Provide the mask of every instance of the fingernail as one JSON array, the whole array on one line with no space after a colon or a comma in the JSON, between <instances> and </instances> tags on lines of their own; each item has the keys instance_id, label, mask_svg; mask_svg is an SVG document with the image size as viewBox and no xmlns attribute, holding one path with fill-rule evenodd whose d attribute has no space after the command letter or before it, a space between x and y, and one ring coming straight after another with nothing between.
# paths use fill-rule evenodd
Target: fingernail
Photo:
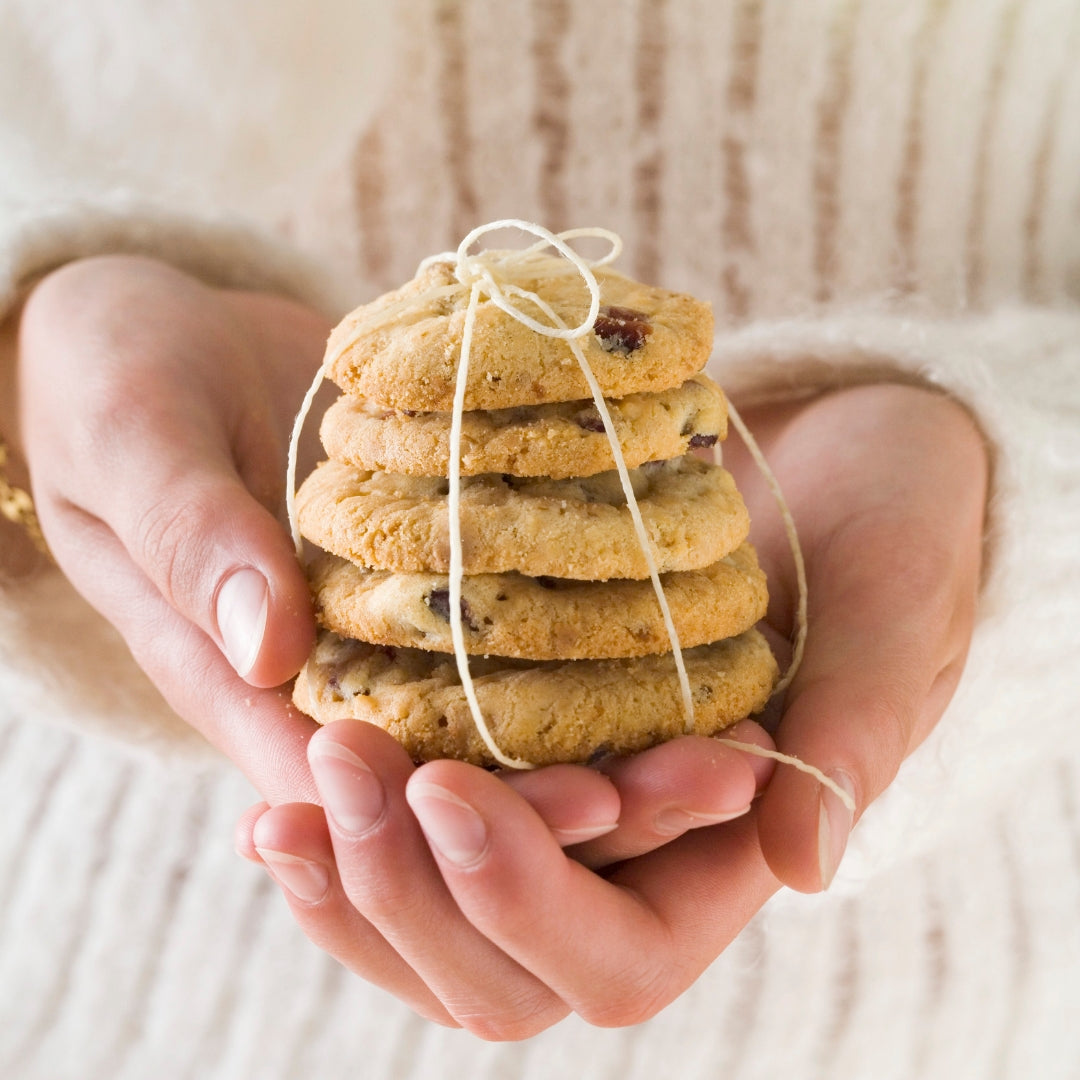
<instances>
[{"instance_id":1,"label":"fingernail","mask_svg":"<svg viewBox=\"0 0 1080 1080\"><path fill-rule=\"evenodd\" d=\"M268 612L269 591L266 579L254 568L243 568L232 573L219 588L216 606L216 618L226 657L240 676L245 677L255 665L262 644Z\"/></svg>"},{"instance_id":2,"label":"fingernail","mask_svg":"<svg viewBox=\"0 0 1080 1080\"><path fill-rule=\"evenodd\" d=\"M576 828L560 828L551 826L550 831L561 847L567 847L606 835L618 828L618 821L607 823L583 826Z\"/></svg>"},{"instance_id":3,"label":"fingernail","mask_svg":"<svg viewBox=\"0 0 1080 1080\"><path fill-rule=\"evenodd\" d=\"M818 832L818 856L822 889L827 889L835 876L844 853L854 820L853 811L848 808L835 792L822 785L820 798ZM825 774L853 799L855 795L854 783L848 774L840 770L834 770Z\"/></svg>"},{"instance_id":4,"label":"fingernail","mask_svg":"<svg viewBox=\"0 0 1080 1080\"><path fill-rule=\"evenodd\" d=\"M265 848L256 848L260 856L267 865L275 880L304 903L316 903L324 898L329 888L329 874L325 867L318 863L289 854Z\"/></svg>"},{"instance_id":5,"label":"fingernail","mask_svg":"<svg viewBox=\"0 0 1080 1080\"><path fill-rule=\"evenodd\" d=\"M723 823L745 815L750 809L750 804L736 811L717 814L703 814L672 807L659 812L654 819L654 830L661 835L678 835L691 829Z\"/></svg>"},{"instance_id":6,"label":"fingernail","mask_svg":"<svg viewBox=\"0 0 1080 1080\"><path fill-rule=\"evenodd\" d=\"M443 858L457 866L466 867L476 863L484 853L487 845L487 830L483 819L470 805L451 792L437 785L422 782L409 785L406 796L430 844Z\"/></svg>"},{"instance_id":7,"label":"fingernail","mask_svg":"<svg viewBox=\"0 0 1080 1080\"><path fill-rule=\"evenodd\" d=\"M312 741L309 754L309 762L328 814L343 832L353 835L360 835L370 830L381 818L385 804L385 794L381 783L369 766L358 755L339 743L322 740Z\"/></svg>"}]
</instances>

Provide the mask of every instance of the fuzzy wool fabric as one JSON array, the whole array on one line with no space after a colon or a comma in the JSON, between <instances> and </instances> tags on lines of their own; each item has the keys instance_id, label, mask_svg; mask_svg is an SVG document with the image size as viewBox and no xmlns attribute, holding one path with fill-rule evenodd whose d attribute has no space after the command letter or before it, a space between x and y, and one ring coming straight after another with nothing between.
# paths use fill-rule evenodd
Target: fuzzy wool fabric
<instances>
[{"instance_id":1,"label":"fuzzy wool fabric","mask_svg":"<svg viewBox=\"0 0 1080 1080\"><path fill-rule=\"evenodd\" d=\"M453 247L476 223L512 215L559 228L599 223L624 236L627 272L708 298L719 320L711 371L738 401L793 397L863 381L902 380L937 386L972 410L994 460L986 577L968 667L945 717L859 824L828 895L777 895L688 993L653 1020L628 1031L594 1030L573 1018L525 1044L499 1047L432 1026L342 970L303 939L269 880L231 853L231 826L255 793L163 703L113 632L54 571L18 580L0 572L0 1075L15 1080L513 1077L699 1078L1071 1080L1080 1064L1080 743L1073 718L1080 614L1080 11L1077 0L633 0L589 3L324 0L307 5L99 2L0 0L0 311L38 274L86 254L133 251L164 259L213 283L281 291L336 314L411 276L420 257Z\"/></svg>"}]
</instances>

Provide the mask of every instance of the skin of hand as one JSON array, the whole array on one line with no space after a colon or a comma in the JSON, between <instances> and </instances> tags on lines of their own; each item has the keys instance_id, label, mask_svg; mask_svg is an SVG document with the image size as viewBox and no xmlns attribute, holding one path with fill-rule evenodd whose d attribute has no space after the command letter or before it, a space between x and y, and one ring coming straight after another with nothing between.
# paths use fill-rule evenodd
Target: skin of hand
<instances>
[{"instance_id":1,"label":"skin of hand","mask_svg":"<svg viewBox=\"0 0 1080 1080\"><path fill-rule=\"evenodd\" d=\"M73 262L40 280L25 303L18 330L16 393L21 453L29 466L38 515L55 560L74 586L120 631L133 655L176 711L230 757L270 801L317 797L305 759L305 746L315 725L292 709L279 685L296 672L310 648L314 633L308 589L278 515L282 502L284 462L293 409L317 368L329 327L327 319L289 299L214 289L167 265L140 257L106 256Z\"/></svg>"},{"instance_id":2,"label":"skin of hand","mask_svg":"<svg viewBox=\"0 0 1080 1080\"><path fill-rule=\"evenodd\" d=\"M967 412L943 395L891 383L841 390L807 402L747 410L746 416L783 488L798 526L809 579L809 632L804 662L778 709L777 747L819 767L854 796L856 814L812 778L784 766L758 775L766 790L750 812L727 824L717 820L662 841L621 842L619 830L560 851L557 810L523 796L530 775L506 781L457 762L433 762L416 769L387 735L357 720L333 724L312 738L308 753L326 812L312 805L254 806L238 826L238 850L268 866L307 935L357 973L398 994L421 1014L492 1039L517 1039L537 1033L573 1010L594 1025L628 1025L652 1016L686 989L782 883L805 892L827 888L839 864L853 821L892 779L903 760L934 727L955 688L970 640L980 573L989 463L983 440ZM753 537L771 581L770 623L780 648L791 632L797 595L788 543L770 494L735 440L724 451L756 522ZM703 768L705 740L684 739L610 767L625 791L665 782L664 768Z\"/></svg>"},{"instance_id":3,"label":"skin of hand","mask_svg":"<svg viewBox=\"0 0 1080 1080\"><path fill-rule=\"evenodd\" d=\"M2 371L18 413L0 416L5 432L29 467L38 514L55 559L75 587L119 629L136 659L175 710L242 769L269 804L322 802L305 751L317 725L292 707L286 685L310 651L315 630L307 584L282 521L286 451L296 410L318 366L331 325L323 315L293 301L272 295L213 288L166 264L140 257L109 256L80 260L44 277L30 293L19 318L15 359ZM600 771L571 766L513 778L524 804L536 810L560 845L575 845L582 860L608 861L648 850L688 829L745 812L771 766L700 739ZM748 723L744 738L771 746L764 731ZM313 462L318 452L312 419L306 457ZM5 347L16 338L5 326ZM606 833L600 847L588 843Z\"/></svg>"}]
</instances>

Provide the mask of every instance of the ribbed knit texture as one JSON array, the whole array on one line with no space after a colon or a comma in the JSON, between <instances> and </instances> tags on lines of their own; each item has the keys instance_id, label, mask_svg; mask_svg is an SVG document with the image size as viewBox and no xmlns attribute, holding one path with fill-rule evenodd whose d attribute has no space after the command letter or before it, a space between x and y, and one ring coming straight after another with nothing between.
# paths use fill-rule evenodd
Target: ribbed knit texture
<instances>
[{"instance_id":1,"label":"ribbed knit texture","mask_svg":"<svg viewBox=\"0 0 1080 1080\"><path fill-rule=\"evenodd\" d=\"M232 823L254 795L227 764L213 761L166 710L117 642L57 578L0 583L0 1070L2 1080L394 1080L544 1078L727 1080L1075 1080L1080 1063L1080 748L1075 731L1075 657L1080 644L1080 315L1080 3L1075 0L473 0L405 0L391 35L363 20L382 3L334 0L305 5L315 30L271 5L174 2L149 19L141 0L71 6L60 0L0 2L1 297L28 273L92 251L135 250L170 259L210 280L312 293L303 255L324 270L323 305L340 309L410 277L418 260L497 216L530 217L554 228L599 223L624 235L627 271L710 299L718 315L717 375L743 393L790 394L867 378L926 379L972 407L996 454L991 569L968 673L946 718L856 830L833 890L819 898L780 893L691 990L656 1019L628 1031L593 1030L573 1018L524 1045L495 1046L429 1024L345 972L303 939L266 875L231 852Z\"/></svg>"},{"instance_id":2,"label":"ribbed knit texture","mask_svg":"<svg viewBox=\"0 0 1080 1080\"><path fill-rule=\"evenodd\" d=\"M910 3L849 0L588 3L542 0L508 5L417 0L405 5L394 77L382 108L358 144L348 172L334 168L307 208L294 209L297 237L323 251L336 249L340 265L380 291L410 277L419 258L452 246L477 222L508 216L532 218L555 228L599 222L625 236L630 273L710 297L722 322L800 312L812 305L910 299L946 310L1018 300L1059 302L1080 292L1080 123L1080 10L1074 0L914 0ZM343 211L356 228L341 229Z\"/></svg>"},{"instance_id":3,"label":"ribbed knit texture","mask_svg":"<svg viewBox=\"0 0 1080 1080\"><path fill-rule=\"evenodd\" d=\"M1080 1032L1074 1022L1080 967L1080 768L1048 759L1025 800L988 816L982 826L933 856L873 879L854 897L783 897L765 910L689 994L649 1023L623 1032L592 1029L573 1019L526 1044L497 1046L429 1024L353 977L305 942L263 871L242 862L230 849L230 828L252 794L229 772L192 773L132 760L121 750L45 728L3 724L0 728L0 773L5 809L0 835L0 974L4 1022L0 1026L0 1074L7 1080L434 1080L580 1077L598 1080L832 1078L887 1080L1073 1080L1080 1072Z\"/></svg>"}]
</instances>

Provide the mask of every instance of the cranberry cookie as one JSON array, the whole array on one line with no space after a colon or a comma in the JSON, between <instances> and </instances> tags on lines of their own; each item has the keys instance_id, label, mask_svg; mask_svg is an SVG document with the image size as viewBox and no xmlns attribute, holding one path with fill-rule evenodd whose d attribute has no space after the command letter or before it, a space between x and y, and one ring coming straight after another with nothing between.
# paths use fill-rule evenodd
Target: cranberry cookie
<instances>
[{"instance_id":1,"label":"cranberry cookie","mask_svg":"<svg viewBox=\"0 0 1080 1080\"><path fill-rule=\"evenodd\" d=\"M470 291L458 287L453 266L438 261L421 270L411 282L350 313L331 334L327 347L328 375L346 392L396 409L450 412ZM586 359L606 398L673 388L704 368L712 347L713 318L710 306L687 295L642 284L606 268L595 269L603 304L593 332L579 339ZM592 395L577 362L564 341L543 336L509 316L487 296L479 302L473 335L465 404L466 410L499 409L550 402L584 400ZM575 268L555 255L507 262L503 273L510 282L535 293L559 313L567 326L579 325L589 313L590 296ZM542 322L545 317L535 308L528 313Z\"/></svg>"}]
</instances>

